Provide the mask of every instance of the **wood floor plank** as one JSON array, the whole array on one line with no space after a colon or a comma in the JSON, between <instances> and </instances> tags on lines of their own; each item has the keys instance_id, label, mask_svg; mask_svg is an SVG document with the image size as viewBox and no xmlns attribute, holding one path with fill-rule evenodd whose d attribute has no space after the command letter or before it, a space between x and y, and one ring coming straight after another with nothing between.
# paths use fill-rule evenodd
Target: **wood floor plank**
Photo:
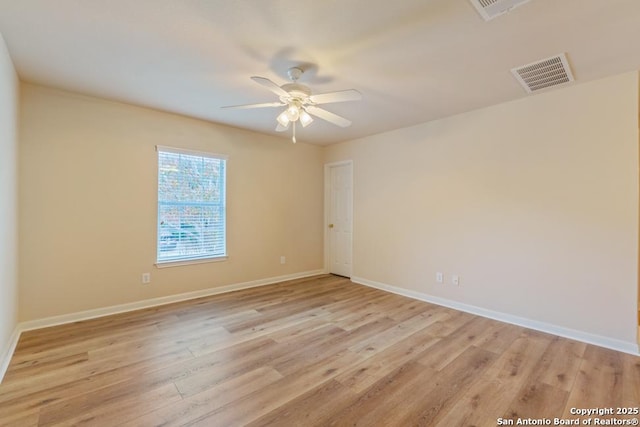
<instances>
[{"instance_id":1,"label":"wood floor plank","mask_svg":"<svg viewBox=\"0 0 640 427\"><path fill-rule=\"evenodd\" d=\"M225 329L237 336L246 335L254 336L257 332L265 334L285 328L298 323L298 322L327 315L327 312L317 307L305 307L305 309L291 314L287 311L282 311L272 312L267 315L262 315L261 317L229 325L225 325Z\"/></svg>"},{"instance_id":2,"label":"wood floor plank","mask_svg":"<svg viewBox=\"0 0 640 427\"><path fill-rule=\"evenodd\" d=\"M383 304L379 303L374 304L378 310L386 316L396 321L401 322L415 315L435 308L433 305L419 301L406 297L402 297L396 304L389 304L389 302Z\"/></svg>"},{"instance_id":3,"label":"wood floor plank","mask_svg":"<svg viewBox=\"0 0 640 427\"><path fill-rule=\"evenodd\" d=\"M496 426L499 419L568 417L570 408L639 406L640 398L640 358L361 286L339 276L321 275L43 329L23 333L0 389L0 426L72 425L109 426L275 426L355 425Z\"/></svg>"},{"instance_id":4,"label":"wood floor plank","mask_svg":"<svg viewBox=\"0 0 640 427\"><path fill-rule=\"evenodd\" d=\"M540 359L553 340L553 336L541 333L535 331L525 330L502 354L495 365L491 369L491 373L505 384L509 383L520 386L525 382L532 373L538 364Z\"/></svg>"},{"instance_id":5,"label":"wood floor plank","mask_svg":"<svg viewBox=\"0 0 640 427\"><path fill-rule=\"evenodd\" d=\"M245 425L265 415L290 401L331 380L345 369L344 367L361 360L360 357L348 351L344 351L333 355L328 358L306 367L303 371L297 372L269 385L268 390L259 390L240 399L236 400L188 425L207 427L214 425L227 426Z\"/></svg>"},{"instance_id":6,"label":"wood floor plank","mask_svg":"<svg viewBox=\"0 0 640 427\"><path fill-rule=\"evenodd\" d=\"M402 344L396 344L372 355L367 354L365 359L336 377L339 382L359 393L364 391L382 378L390 374L398 368L412 361L425 350L436 345L441 339L432 336L427 329L422 329L403 340Z\"/></svg>"},{"instance_id":7,"label":"wood floor plank","mask_svg":"<svg viewBox=\"0 0 640 427\"><path fill-rule=\"evenodd\" d=\"M505 392L500 381L485 373L479 380L470 387L468 391L460 395L455 403L442 413L438 422L433 424L439 427L464 426L497 426L496 420L508 409L511 393Z\"/></svg>"},{"instance_id":8,"label":"wood floor plank","mask_svg":"<svg viewBox=\"0 0 640 427\"><path fill-rule=\"evenodd\" d=\"M389 319L381 319L361 326L359 328L329 337L324 337L312 344L300 348L300 351L292 352L273 360L272 366L280 372L286 375L303 369L307 366L323 359L328 358L337 353L347 350L353 343L379 333L389 328L393 322Z\"/></svg>"},{"instance_id":9,"label":"wood floor plank","mask_svg":"<svg viewBox=\"0 0 640 427\"><path fill-rule=\"evenodd\" d=\"M623 400L625 404L633 406L635 404L640 403L640 358L627 354L622 355L624 368L623 381Z\"/></svg>"},{"instance_id":10,"label":"wood floor plank","mask_svg":"<svg viewBox=\"0 0 640 427\"><path fill-rule=\"evenodd\" d=\"M70 425L76 426L87 425L118 425L130 419L134 419L182 399L174 384L169 383L157 388L153 388L141 393L133 393L124 395L117 398L105 399L101 401L94 400L92 396L82 396L48 408L42 411L39 420L39 426Z\"/></svg>"},{"instance_id":11,"label":"wood floor plank","mask_svg":"<svg viewBox=\"0 0 640 427\"><path fill-rule=\"evenodd\" d=\"M31 376L38 375L39 372L48 372L79 364L89 360L89 355L87 351L77 353L68 355L58 355L55 357L49 357L41 359L32 360L14 364L11 369L5 375L4 381L10 382L15 376L19 382L20 379L26 376Z\"/></svg>"},{"instance_id":12,"label":"wood floor plank","mask_svg":"<svg viewBox=\"0 0 640 427\"><path fill-rule=\"evenodd\" d=\"M568 398L568 392L560 388L556 387L540 382L532 382L524 385L518 393L505 413L502 418L516 420L520 418L526 419L527 418L537 419L541 413L558 414L562 413Z\"/></svg>"},{"instance_id":13,"label":"wood floor plank","mask_svg":"<svg viewBox=\"0 0 640 427\"><path fill-rule=\"evenodd\" d=\"M352 403L355 399L356 395L353 391L333 379L324 383L304 394L292 400L252 422L247 425L252 427L281 425L294 426L312 426L322 424L325 420L327 414L338 412Z\"/></svg>"},{"instance_id":14,"label":"wood floor plank","mask_svg":"<svg viewBox=\"0 0 640 427\"><path fill-rule=\"evenodd\" d=\"M279 342L291 341L284 338L290 333L303 336L317 329L331 330L336 333L339 328L331 324L328 324L326 320L321 320L319 324L313 324L314 326L307 322L314 322L319 319L314 316L304 318L300 318L293 322L285 322L278 326L273 324L271 328L267 327L257 329L250 333L243 333L233 334L225 341L216 343L202 342L189 345L189 350L197 357L262 337L267 337L271 340ZM310 327L305 329L305 325ZM306 335L305 339L310 338Z\"/></svg>"},{"instance_id":15,"label":"wood floor plank","mask_svg":"<svg viewBox=\"0 0 640 427\"><path fill-rule=\"evenodd\" d=\"M536 369L536 380L540 381L568 392L572 389L576 377L586 348L587 344L571 340L555 337L543 355Z\"/></svg>"},{"instance_id":16,"label":"wood floor plank","mask_svg":"<svg viewBox=\"0 0 640 427\"><path fill-rule=\"evenodd\" d=\"M207 356L214 362L203 368L198 370L197 375L191 375L176 381L178 388L183 395L191 395L199 392L228 378L257 368L261 366L270 366L275 368L275 364L288 359L304 351L306 346L295 343L277 343L268 338L265 345L252 348L245 345L236 346L239 350L231 354L225 349ZM328 336L339 336L345 332L331 325L326 325L324 329L318 330L308 334L304 342L311 344L318 340L324 339ZM217 355L221 356L213 359Z\"/></svg>"},{"instance_id":17,"label":"wood floor plank","mask_svg":"<svg viewBox=\"0 0 640 427\"><path fill-rule=\"evenodd\" d=\"M487 324L486 330L479 335L474 341L475 346L491 351L497 354L501 354L523 333L524 328L496 321L492 321Z\"/></svg>"},{"instance_id":18,"label":"wood floor plank","mask_svg":"<svg viewBox=\"0 0 640 427\"><path fill-rule=\"evenodd\" d=\"M457 401L442 413L437 425L447 426L460 425L496 425L496 420L507 412L515 396L529 380L543 353L550 344L552 337L532 331L528 333L525 329L498 358L468 390L460 395Z\"/></svg>"},{"instance_id":19,"label":"wood floor plank","mask_svg":"<svg viewBox=\"0 0 640 427\"><path fill-rule=\"evenodd\" d=\"M436 370L440 370L454 360L476 341L483 331L485 331L490 322L490 319L477 319L477 321L471 319L463 324L445 337L440 341L438 346L428 351L424 352L418 361L422 364ZM435 323L442 323L440 321ZM439 334L433 334L438 336Z\"/></svg>"},{"instance_id":20,"label":"wood floor plank","mask_svg":"<svg viewBox=\"0 0 640 427\"><path fill-rule=\"evenodd\" d=\"M467 323L478 318L468 313L452 310L447 311L448 316L446 320L434 323L430 328L432 335L445 338L452 334L455 331Z\"/></svg>"},{"instance_id":21,"label":"wood floor plank","mask_svg":"<svg viewBox=\"0 0 640 427\"><path fill-rule=\"evenodd\" d=\"M7 415L3 415L0 417L3 426L30 427L37 427L39 422L40 410L36 408L36 409L27 410L20 412L14 412Z\"/></svg>"},{"instance_id":22,"label":"wood floor plank","mask_svg":"<svg viewBox=\"0 0 640 427\"><path fill-rule=\"evenodd\" d=\"M65 371L51 372L49 378L59 378L56 383L45 381L34 381L28 377L21 381L15 381L5 386L4 381L0 386L0 414L10 414L16 412L26 411L36 408L44 408L52 404L76 397L85 393L113 385L125 383L133 379L145 378L153 373L179 362L193 359L193 355L185 349L171 353L152 356L148 359L138 360L124 367L95 374L88 373L83 376L66 376Z\"/></svg>"},{"instance_id":23,"label":"wood floor plank","mask_svg":"<svg viewBox=\"0 0 640 427\"><path fill-rule=\"evenodd\" d=\"M377 425L379 418L393 406L395 412L399 410L404 412L406 408L403 399L407 394L420 394L422 386L430 384L433 377L437 375L437 372L414 362L410 362L401 366L376 382L370 387L360 394L358 398L342 411L327 415L327 425L347 425L358 426L385 425L381 423Z\"/></svg>"},{"instance_id":24,"label":"wood floor plank","mask_svg":"<svg viewBox=\"0 0 640 427\"><path fill-rule=\"evenodd\" d=\"M383 422L394 423L401 425L431 425L438 422L440 418L444 416L449 408L455 404L457 396L464 393L493 363L497 357L495 353L472 346L457 358L437 373L432 380L434 385L427 392L408 394L404 400L414 402L414 406L410 411L406 411L402 414L392 414L386 413ZM403 406L407 404L403 402Z\"/></svg>"},{"instance_id":25,"label":"wood floor plank","mask_svg":"<svg viewBox=\"0 0 640 427\"><path fill-rule=\"evenodd\" d=\"M470 346L445 370L440 372L415 362L408 363L377 382L364 392L359 399L341 412L330 417L332 425L415 425L424 417L429 420L433 420L440 410L453 402L456 392L463 390L474 380L476 375L486 369L496 358L496 354ZM388 408L395 408L389 412Z\"/></svg>"},{"instance_id":26,"label":"wood floor plank","mask_svg":"<svg viewBox=\"0 0 640 427\"><path fill-rule=\"evenodd\" d=\"M156 411L125 423L123 427L128 426L179 426L199 419L229 403L240 399L256 390L260 390L283 378L277 371L268 367L262 367L227 380L196 394L187 397L179 401L161 408Z\"/></svg>"},{"instance_id":27,"label":"wood floor plank","mask_svg":"<svg viewBox=\"0 0 640 427\"><path fill-rule=\"evenodd\" d=\"M368 357L393 345L404 340L404 339L418 331L425 328L438 321L445 319L447 316L446 312L431 307L424 311L417 313L392 327L365 340L360 340L354 345L350 347L350 350Z\"/></svg>"},{"instance_id":28,"label":"wood floor plank","mask_svg":"<svg viewBox=\"0 0 640 427\"><path fill-rule=\"evenodd\" d=\"M204 324L201 328L194 328L189 331L177 331L173 330L165 332L155 332L144 337L124 342L109 343L106 345L89 350L88 355L91 362L108 361L118 355L125 355L130 358L141 357L154 353L160 354L172 350L189 348L194 345L205 346L211 347L229 342L231 335L225 328L218 326L213 326Z\"/></svg>"},{"instance_id":29,"label":"wood floor plank","mask_svg":"<svg viewBox=\"0 0 640 427\"><path fill-rule=\"evenodd\" d=\"M315 318L311 318L297 322L289 327L270 332L269 337L275 341L281 343L298 340L297 339L315 331L319 329L327 328L327 319L323 317L317 317Z\"/></svg>"},{"instance_id":30,"label":"wood floor plank","mask_svg":"<svg viewBox=\"0 0 640 427\"><path fill-rule=\"evenodd\" d=\"M581 364L564 413L565 418L571 417L570 408L576 408L619 407L623 402L623 354L611 350L588 345L585 351Z\"/></svg>"},{"instance_id":31,"label":"wood floor plank","mask_svg":"<svg viewBox=\"0 0 640 427\"><path fill-rule=\"evenodd\" d=\"M94 332L87 334L84 341L78 338L72 343L58 343L56 338L43 338L44 343L36 348L22 345L22 335L20 339L10 366L16 363L20 363L37 360L42 361L53 358L58 358L87 351L120 342L129 342L133 340L140 339L156 332L157 328L153 325L146 325L139 328L126 328L124 331L116 327L108 333L102 334L97 334Z\"/></svg>"}]
</instances>

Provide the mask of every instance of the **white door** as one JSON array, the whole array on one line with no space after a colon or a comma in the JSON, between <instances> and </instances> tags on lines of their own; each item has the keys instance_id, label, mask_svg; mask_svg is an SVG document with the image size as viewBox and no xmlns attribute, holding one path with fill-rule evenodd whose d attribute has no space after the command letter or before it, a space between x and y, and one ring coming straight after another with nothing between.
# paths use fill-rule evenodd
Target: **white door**
<instances>
[{"instance_id":1,"label":"white door","mask_svg":"<svg viewBox=\"0 0 640 427\"><path fill-rule=\"evenodd\" d=\"M352 257L352 162L333 165L329 165L326 171L328 188L327 197L327 232L328 248L327 255L329 272L335 274L351 278Z\"/></svg>"}]
</instances>

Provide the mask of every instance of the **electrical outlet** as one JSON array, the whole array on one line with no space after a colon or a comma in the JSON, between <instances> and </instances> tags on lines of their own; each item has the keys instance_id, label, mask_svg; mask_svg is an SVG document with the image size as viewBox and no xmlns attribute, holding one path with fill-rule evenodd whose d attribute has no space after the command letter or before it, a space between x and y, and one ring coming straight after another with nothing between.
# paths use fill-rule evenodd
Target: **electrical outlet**
<instances>
[{"instance_id":1,"label":"electrical outlet","mask_svg":"<svg viewBox=\"0 0 640 427\"><path fill-rule=\"evenodd\" d=\"M149 284L151 282L151 278L150 273L143 273L142 276L142 284Z\"/></svg>"},{"instance_id":2,"label":"electrical outlet","mask_svg":"<svg viewBox=\"0 0 640 427\"><path fill-rule=\"evenodd\" d=\"M443 283L444 281L444 276L442 272L437 272L436 275L436 282L439 283Z\"/></svg>"},{"instance_id":3,"label":"electrical outlet","mask_svg":"<svg viewBox=\"0 0 640 427\"><path fill-rule=\"evenodd\" d=\"M458 275L452 275L451 280L452 280L452 284L456 286L459 286L460 279Z\"/></svg>"},{"instance_id":4,"label":"electrical outlet","mask_svg":"<svg viewBox=\"0 0 640 427\"><path fill-rule=\"evenodd\" d=\"M286 258L285 256L281 256L280 259L280 263L282 264L286 264Z\"/></svg>"}]
</instances>

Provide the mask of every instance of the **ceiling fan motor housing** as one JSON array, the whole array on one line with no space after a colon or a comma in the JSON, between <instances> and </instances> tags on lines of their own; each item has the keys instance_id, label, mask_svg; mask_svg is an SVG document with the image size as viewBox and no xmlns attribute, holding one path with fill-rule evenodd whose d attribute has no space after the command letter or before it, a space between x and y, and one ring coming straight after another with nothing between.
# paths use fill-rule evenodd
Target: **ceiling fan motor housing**
<instances>
[{"instance_id":1,"label":"ceiling fan motor housing","mask_svg":"<svg viewBox=\"0 0 640 427\"><path fill-rule=\"evenodd\" d=\"M305 96L307 97L311 95L311 89L306 86L301 84L295 83L289 83L281 86L281 88L287 92L292 96Z\"/></svg>"}]
</instances>

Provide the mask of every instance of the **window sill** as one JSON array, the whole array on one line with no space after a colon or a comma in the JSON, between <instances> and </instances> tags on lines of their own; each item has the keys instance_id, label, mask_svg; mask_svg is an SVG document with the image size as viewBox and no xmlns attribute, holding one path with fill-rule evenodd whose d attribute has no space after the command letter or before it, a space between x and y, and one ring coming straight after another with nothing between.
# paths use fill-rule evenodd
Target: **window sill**
<instances>
[{"instance_id":1,"label":"window sill","mask_svg":"<svg viewBox=\"0 0 640 427\"><path fill-rule=\"evenodd\" d=\"M228 256L219 256L221 257L206 258L189 260L171 261L157 263L154 265L158 268L165 268L182 266L198 264L217 262L222 262L228 260Z\"/></svg>"}]
</instances>

